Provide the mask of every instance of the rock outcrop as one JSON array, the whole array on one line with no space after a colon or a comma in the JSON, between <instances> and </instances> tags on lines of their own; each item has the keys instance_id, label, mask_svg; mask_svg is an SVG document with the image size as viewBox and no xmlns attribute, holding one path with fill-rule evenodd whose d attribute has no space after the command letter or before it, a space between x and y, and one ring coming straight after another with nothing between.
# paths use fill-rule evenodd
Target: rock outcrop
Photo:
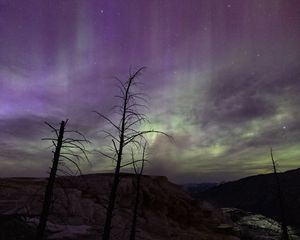
<instances>
[{"instance_id":1,"label":"rock outcrop","mask_svg":"<svg viewBox=\"0 0 300 240\"><path fill-rule=\"evenodd\" d=\"M230 225L225 224L218 226L222 229L231 232L240 237L240 239L267 240L276 240L280 239L281 233L281 224L272 219L266 217L262 215L249 212L234 208L224 208L223 211L225 215L229 217L232 222ZM289 236L290 240L300 240L299 233L296 228L288 227Z\"/></svg>"}]
</instances>

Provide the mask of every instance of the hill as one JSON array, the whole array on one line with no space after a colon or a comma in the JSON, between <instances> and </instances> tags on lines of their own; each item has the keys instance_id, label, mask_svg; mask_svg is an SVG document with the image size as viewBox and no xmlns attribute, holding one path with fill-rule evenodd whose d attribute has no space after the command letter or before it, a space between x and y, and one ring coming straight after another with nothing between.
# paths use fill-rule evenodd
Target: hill
<instances>
[{"instance_id":1,"label":"hill","mask_svg":"<svg viewBox=\"0 0 300 240\"><path fill-rule=\"evenodd\" d=\"M219 207L233 207L264 215L272 218L276 220L280 220L279 207L275 182L274 174L265 174L263 175L258 175L245 178L235 181L225 183L209 189L206 191L197 193L197 197L208 201ZM279 174L283 193L288 224L295 226L300 229L300 169L295 169Z\"/></svg>"}]
</instances>

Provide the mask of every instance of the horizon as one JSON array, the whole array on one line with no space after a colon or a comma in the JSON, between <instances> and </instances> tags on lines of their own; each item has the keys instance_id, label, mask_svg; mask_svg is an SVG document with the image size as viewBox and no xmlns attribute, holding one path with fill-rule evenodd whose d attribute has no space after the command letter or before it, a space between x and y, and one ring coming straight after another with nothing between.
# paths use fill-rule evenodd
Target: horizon
<instances>
[{"instance_id":1,"label":"horizon","mask_svg":"<svg viewBox=\"0 0 300 240\"><path fill-rule=\"evenodd\" d=\"M170 182L178 185L201 184L215 184L219 185L227 183L234 182L244 179L263 175L275 174L272 172L268 172L270 173L263 173L246 176L244 176L240 178L235 179L231 179L227 181L223 181L215 182L211 181L193 182L181 182L173 181L166 176L162 175L154 175L144 174L141 176L146 177L165 177ZM71 175L73 176L60 175L57 177L77 177L91 175L112 175L114 174L113 170L110 172L97 172L93 173L93 172L88 173L84 173L81 175ZM33 177L26 177L18 176L16 177L0 177L0 179L46 179L50 176L37 177L39 176ZM288 172L295 171L299 170L300 168L296 168L294 169L289 169L285 171L279 172L277 173L280 174L284 174ZM136 174L132 172L121 172L121 175L130 175L134 176Z\"/></svg>"},{"instance_id":2,"label":"horizon","mask_svg":"<svg viewBox=\"0 0 300 240\"><path fill-rule=\"evenodd\" d=\"M44 121L58 126L61 120L70 119L67 127L80 131L91 141L89 158L92 163L81 163L83 174L113 171L111 160L105 159L96 153L107 143L100 131L107 128L107 124L91 111L98 111L116 120L110 109L118 102L113 96L117 93L115 76L124 81L128 78L129 69L135 70L143 66L147 67L138 78L149 98L149 109L145 112L151 124L142 125L141 129L148 128L166 132L174 138L174 144L162 136L152 134L149 138L149 163L145 169L145 174L167 176L171 182L218 182L234 180L253 175L273 172L270 151L272 146L279 170L284 171L300 167L300 99L299 95L300 85L300 1L294 0L261 1L257 0L212 0L160 1L132 0L72 1L46 0L10 1L0 0L1 45L0 54L0 177L46 177L51 164L52 154L47 144L40 139L52 135Z\"/></svg>"}]
</instances>

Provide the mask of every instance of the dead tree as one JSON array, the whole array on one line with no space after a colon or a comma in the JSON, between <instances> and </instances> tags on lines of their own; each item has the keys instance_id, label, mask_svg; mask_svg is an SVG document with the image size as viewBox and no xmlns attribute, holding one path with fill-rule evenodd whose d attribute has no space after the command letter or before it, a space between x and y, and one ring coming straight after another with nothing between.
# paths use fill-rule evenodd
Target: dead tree
<instances>
[{"instance_id":1,"label":"dead tree","mask_svg":"<svg viewBox=\"0 0 300 240\"><path fill-rule=\"evenodd\" d=\"M110 118L94 110L94 112L107 121L111 127L112 131L105 131L106 137L110 137L112 141L112 145L111 149L114 154L110 155L104 152L99 152L104 156L114 161L116 165L107 208L105 222L102 237L103 240L110 240L112 224L113 212L115 207L115 203L117 195L117 191L120 180L120 171L122 167L128 166L133 163L122 164L124 150L131 145L137 148L141 148L139 139L144 139L144 135L150 133L160 133L166 135L165 133L154 130L148 130L142 131L138 129L144 121L147 121L146 116L139 111L146 106L147 101L145 98L145 93L135 91L137 87L140 83L136 80L144 69L144 66L133 73L130 72L127 81L123 82L117 79L118 83L119 95L114 96L120 100L120 104L113 107L118 115L119 120L115 123L112 118ZM113 129L115 133L112 133Z\"/></svg>"},{"instance_id":2,"label":"dead tree","mask_svg":"<svg viewBox=\"0 0 300 240\"><path fill-rule=\"evenodd\" d=\"M59 130L54 127L49 123L45 122L52 130L55 134L55 138L43 138L43 140L50 140L55 148L54 155L52 162L52 165L45 192L42 210L36 234L36 240L41 240L45 239L45 233L49 211L52 202L54 186L58 170L67 173L68 173L72 170L65 164L65 161L69 162L75 166L77 172L82 173L77 162L83 159L88 160L85 147L83 143L89 142L80 132L72 130L66 130L66 125L68 120L61 122ZM70 137L64 137L65 133L69 133L73 134L81 136L79 139ZM60 165L64 168L59 168Z\"/></svg>"},{"instance_id":3,"label":"dead tree","mask_svg":"<svg viewBox=\"0 0 300 240\"><path fill-rule=\"evenodd\" d=\"M277 189L277 195L279 202L280 213L281 219L281 235L280 239L283 240L289 240L289 236L288 231L286 219L284 207L284 202L283 195L281 187L281 185L279 177L273 155L273 151L271 147L270 152L273 168L273 170L275 178Z\"/></svg>"},{"instance_id":4,"label":"dead tree","mask_svg":"<svg viewBox=\"0 0 300 240\"><path fill-rule=\"evenodd\" d=\"M141 165L140 169L138 169L137 162L134 158L134 154L132 152L132 158L133 166L136 177L135 187L136 193L134 203L134 207L133 211L132 222L129 239L131 240L135 240L136 238L136 230L137 222L138 210L140 203L140 192L141 180L144 169L145 157L146 147L147 143L145 143L143 148L142 153Z\"/></svg>"}]
</instances>

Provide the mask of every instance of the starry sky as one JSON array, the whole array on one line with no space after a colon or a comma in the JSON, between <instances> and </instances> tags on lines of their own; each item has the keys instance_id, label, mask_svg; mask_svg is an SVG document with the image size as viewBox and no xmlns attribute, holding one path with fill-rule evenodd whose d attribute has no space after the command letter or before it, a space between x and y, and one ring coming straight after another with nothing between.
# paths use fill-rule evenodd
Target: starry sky
<instances>
[{"instance_id":1,"label":"starry sky","mask_svg":"<svg viewBox=\"0 0 300 240\"><path fill-rule=\"evenodd\" d=\"M68 127L82 131L91 141L90 164L81 163L83 173L107 172L113 169L112 163L95 152L104 146L105 141L100 130L107 127L106 123L91 111L96 110L112 117L111 108L115 103L116 83L114 77L126 80L130 68L146 67L139 79L144 84L143 88L149 97L149 107L145 112L151 122L151 126L141 126L161 130L173 136L174 143L162 136L151 135L149 142L149 163L145 170L148 174L165 175L175 182L227 181L255 174L271 172L269 150L272 145L280 171L300 167L300 161L300 1L296 0L94 0L0 0L0 176L46 176L52 156L48 146L41 138L49 136L50 132L44 121L57 125L62 119L70 118Z\"/></svg>"}]
</instances>

